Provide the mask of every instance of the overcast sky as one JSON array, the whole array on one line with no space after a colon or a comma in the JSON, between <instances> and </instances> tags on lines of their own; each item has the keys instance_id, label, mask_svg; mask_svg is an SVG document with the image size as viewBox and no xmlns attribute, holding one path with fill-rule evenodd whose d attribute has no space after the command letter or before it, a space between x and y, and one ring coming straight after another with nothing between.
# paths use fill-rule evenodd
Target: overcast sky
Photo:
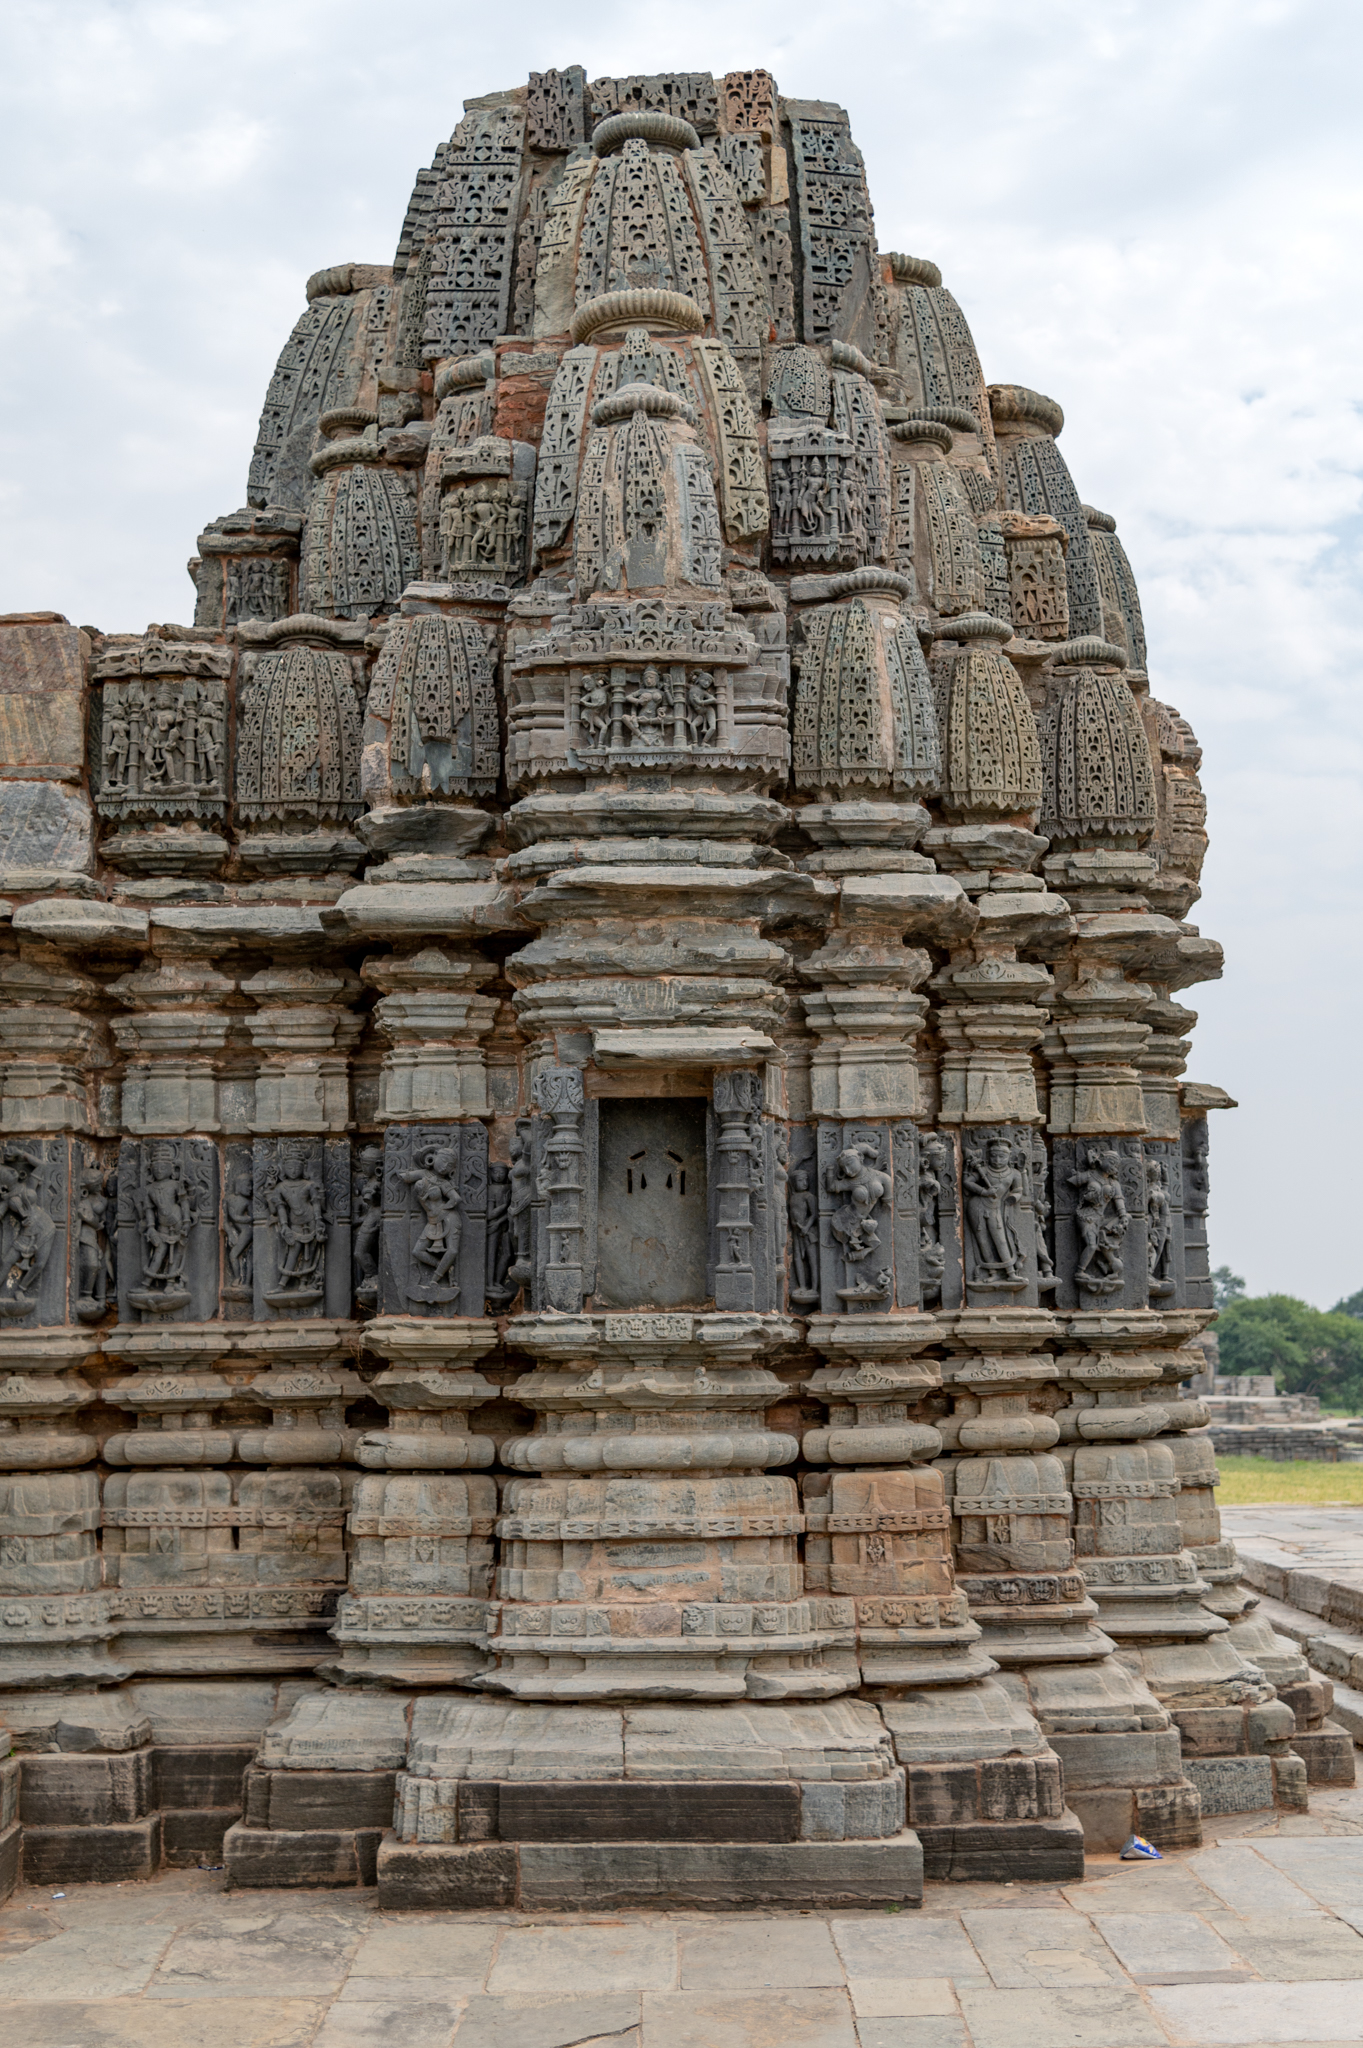
<instances>
[{"instance_id":1,"label":"overcast sky","mask_svg":"<svg viewBox=\"0 0 1363 2048\"><path fill-rule=\"evenodd\" d=\"M193 617L185 564L204 521L240 505L261 399L312 270L344 260L389 263L414 175L472 97L574 61L599 74L766 65L786 94L840 100L866 157L881 247L933 257L965 306L990 380L1027 383L1064 404L1066 453L1084 498L1116 515L1143 592L1153 689L1189 717L1204 745L1212 848L1194 921L1226 945L1227 978L1184 997L1202 1013L1189 1077L1226 1086L1243 1107L1213 1121L1213 1258L1244 1274L1252 1291L1287 1290L1323 1306L1363 1285L1363 1063L1359 1056L1363 602L1359 574L1363 364L1358 95L1363 11L1344 0L836 0L727 0L460 7L373 0L8 0L0 41L3 441L0 469L0 610L51 607L110 631Z\"/></svg>"}]
</instances>

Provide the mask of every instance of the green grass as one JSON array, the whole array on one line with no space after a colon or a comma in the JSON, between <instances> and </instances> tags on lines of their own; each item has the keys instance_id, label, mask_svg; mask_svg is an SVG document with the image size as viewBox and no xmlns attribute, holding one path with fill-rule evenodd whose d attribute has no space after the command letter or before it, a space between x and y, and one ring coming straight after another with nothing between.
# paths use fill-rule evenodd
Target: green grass
<instances>
[{"instance_id":1,"label":"green grass","mask_svg":"<svg viewBox=\"0 0 1363 2048\"><path fill-rule=\"evenodd\" d=\"M1309 1504L1344 1503L1363 1505L1363 1463L1339 1463L1311 1460L1276 1461L1254 1456L1218 1456L1217 1463L1222 1479L1216 1497L1222 1507L1276 1502Z\"/></svg>"}]
</instances>

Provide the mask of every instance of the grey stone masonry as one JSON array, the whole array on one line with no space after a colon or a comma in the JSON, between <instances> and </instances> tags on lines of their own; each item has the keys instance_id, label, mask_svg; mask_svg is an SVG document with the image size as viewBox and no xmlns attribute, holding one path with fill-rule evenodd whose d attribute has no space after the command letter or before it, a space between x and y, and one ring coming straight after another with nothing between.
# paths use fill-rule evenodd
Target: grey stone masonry
<instances>
[{"instance_id":1,"label":"grey stone masonry","mask_svg":"<svg viewBox=\"0 0 1363 2048\"><path fill-rule=\"evenodd\" d=\"M1204 1813L1287 1807L1353 1771L1322 1683L1252 1609L1217 1519L1206 1407L1188 1390L1211 1309L1208 1120L1230 1097L1184 1076L1195 1017L1180 992L1221 974L1221 949L1189 923L1205 841L1196 738L1154 687L1135 578L1112 517L1080 502L1053 398L985 376L963 311L929 259L879 250L864 164L844 108L783 95L766 70L599 77L571 65L474 99L418 176L392 261L319 268L268 385L243 508L205 521L191 569L194 623L104 632L41 611L0 618L0 1731L23 1765L0 1831L0 1869L58 1883L224 1860L236 1886L374 1887L387 1905L876 1907L918 1899L925 1879L1068 1882L1135 1829L1168 1848L1197 1844Z\"/></svg>"}]
</instances>

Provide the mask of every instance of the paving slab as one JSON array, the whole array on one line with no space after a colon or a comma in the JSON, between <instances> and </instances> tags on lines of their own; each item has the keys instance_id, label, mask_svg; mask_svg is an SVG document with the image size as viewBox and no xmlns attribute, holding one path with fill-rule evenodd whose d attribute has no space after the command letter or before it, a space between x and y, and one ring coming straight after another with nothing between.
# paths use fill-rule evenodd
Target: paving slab
<instances>
[{"instance_id":1,"label":"paving slab","mask_svg":"<svg viewBox=\"0 0 1363 2048\"><path fill-rule=\"evenodd\" d=\"M1212 1925L1264 1979L1282 1981L1363 1980L1363 1936L1340 1920L1327 1915L1295 1916L1275 1913L1233 1916L1229 1914L1210 1916ZM1363 1997L1359 1997L1360 2035L1363 2039Z\"/></svg>"},{"instance_id":2,"label":"paving slab","mask_svg":"<svg viewBox=\"0 0 1363 2048\"><path fill-rule=\"evenodd\" d=\"M967 1990L961 1993L962 2012L975 2048L1167 2048L1167 2038L1137 1991L1115 1985L1067 1989Z\"/></svg>"},{"instance_id":3,"label":"paving slab","mask_svg":"<svg viewBox=\"0 0 1363 2048\"><path fill-rule=\"evenodd\" d=\"M1216 1910L1218 1902L1236 1913L1279 1912L1298 1916L1324 1912L1311 1895L1250 1844L1225 1844L1193 1856L1185 1866L1212 1895L1205 1909Z\"/></svg>"},{"instance_id":4,"label":"paving slab","mask_svg":"<svg viewBox=\"0 0 1363 2048\"><path fill-rule=\"evenodd\" d=\"M202 1919L175 1934L148 1987L148 1996L183 1999L229 1997L249 1986L257 1995L304 1996L330 1995L339 1990L360 1937L360 1928L348 1916L290 1910L261 1912L235 1906L212 1919Z\"/></svg>"},{"instance_id":5,"label":"paving slab","mask_svg":"<svg viewBox=\"0 0 1363 2048\"><path fill-rule=\"evenodd\" d=\"M338 2001L333 2004L316 2037L312 2048L448 2048L455 2025L466 2003L462 1998L406 1999L391 1992L387 2001Z\"/></svg>"},{"instance_id":6,"label":"paving slab","mask_svg":"<svg viewBox=\"0 0 1363 2048\"><path fill-rule=\"evenodd\" d=\"M1257 1851L1320 1904L1334 1911L1363 1907L1363 1841L1354 1842L1341 1839L1317 1840L1278 1837L1262 1841Z\"/></svg>"},{"instance_id":7,"label":"paving slab","mask_svg":"<svg viewBox=\"0 0 1363 2048\"><path fill-rule=\"evenodd\" d=\"M795 1919L752 1919L745 1917L740 1923L680 1935L680 1989L687 1991L732 1989L735 1985L778 1988L841 1987L845 1973L826 1923L814 1917Z\"/></svg>"},{"instance_id":8,"label":"paving slab","mask_svg":"<svg viewBox=\"0 0 1363 2048\"><path fill-rule=\"evenodd\" d=\"M378 1977L439 1976L458 1981L476 1981L475 1988L482 1989L491 1962L499 1930L495 1924L470 1924L460 1917L419 1913L410 1917L380 1918L366 1928L351 1963L351 1976Z\"/></svg>"},{"instance_id":9,"label":"paving slab","mask_svg":"<svg viewBox=\"0 0 1363 2048\"><path fill-rule=\"evenodd\" d=\"M963 1915L964 1924L984 1962L994 1986L1000 1989L1043 1988L1053 1989L1120 1984L1121 1972L1109 1949L1084 1916L1073 1911L1039 1912L1024 1909L1004 1912L971 1912Z\"/></svg>"},{"instance_id":10,"label":"paving slab","mask_svg":"<svg viewBox=\"0 0 1363 2048\"><path fill-rule=\"evenodd\" d=\"M627 2039L633 2048L642 1999L638 1993L621 1992L570 1997L544 1993L472 1997L461 2014L453 2039L453 2048L578 2048L578 2044L595 2044Z\"/></svg>"},{"instance_id":11,"label":"paving slab","mask_svg":"<svg viewBox=\"0 0 1363 2048\"><path fill-rule=\"evenodd\" d=\"M1066 1887L1064 1897L1069 1906L1084 1914L1107 1912L1162 1914L1214 1910L1225 1901L1192 1874L1192 1863L1171 1861L1115 1863L1107 1870L1091 1864L1096 1873L1081 1884Z\"/></svg>"},{"instance_id":12,"label":"paving slab","mask_svg":"<svg viewBox=\"0 0 1363 2048\"><path fill-rule=\"evenodd\" d=\"M956 1919L888 1915L850 1918L836 1917L831 1921L832 1935L849 1977L923 1977L948 1978L957 1985L988 1985L991 1979L967 1933Z\"/></svg>"},{"instance_id":13,"label":"paving slab","mask_svg":"<svg viewBox=\"0 0 1363 2048\"><path fill-rule=\"evenodd\" d=\"M958 2017L927 2016L919 2018L905 2017L888 2017L859 2020L857 2031L860 2048L968 2048L964 2022Z\"/></svg>"},{"instance_id":14,"label":"paving slab","mask_svg":"<svg viewBox=\"0 0 1363 2048\"><path fill-rule=\"evenodd\" d=\"M1147 1994L1171 2042L1197 2048L1269 2048L1269 2044L1318 2044L1360 2040L1360 1999L1353 1983L1258 1982L1242 1986L1204 1985L1153 1989ZM992 2043L977 2040L976 2048L994 2048ZM1048 2041L1045 2048L1059 2048Z\"/></svg>"},{"instance_id":15,"label":"paving slab","mask_svg":"<svg viewBox=\"0 0 1363 2048\"><path fill-rule=\"evenodd\" d=\"M846 1990L817 1988L802 1990L775 1990L745 1995L704 1992L645 1992L640 2048L859 2048Z\"/></svg>"},{"instance_id":16,"label":"paving slab","mask_svg":"<svg viewBox=\"0 0 1363 2048\"><path fill-rule=\"evenodd\" d=\"M958 2009L951 1982L948 1978L850 1977L847 1983L857 2021L888 2017L914 2017L955 2015Z\"/></svg>"},{"instance_id":17,"label":"paving slab","mask_svg":"<svg viewBox=\"0 0 1363 2048\"><path fill-rule=\"evenodd\" d=\"M616 1922L605 1925L509 1928L504 1935L487 1984L490 1992L553 1990L557 1992L671 1990L677 1982L677 1937L667 1929Z\"/></svg>"},{"instance_id":18,"label":"paving slab","mask_svg":"<svg viewBox=\"0 0 1363 2048\"><path fill-rule=\"evenodd\" d=\"M300 2000L233 1998L210 2004L161 2002L151 2008L142 2000L75 2002L61 2000L17 2006L0 2003L0 2038L18 2048L311 2048L323 2010L321 2004Z\"/></svg>"},{"instance_id":19,"label":"paving slab","mask_svg":"<svg viewBox=\"0 0 1363 2048\"><path fill-rule=\"evenodd\" d=\"M64 1930L48 1941L11 1955L0 1952L0 2000L96 2000L131 1996L144 1990L175 1931L160 1924L148 1927L122 1926L111 1929Z\"/></svg>"},{"instance_id":20,"label":"paving slab","mask_svg":"<svg viewBox=\"0 0 1363 2048\"><path fill-rule=\"evenodd\" d=\"M1233 1947L1199 1917L1192 1914L1099 1914L1093 1915L1093 1923L1116 1956L1123 1969L1136 1984L1173 1984L1187 1982L1239 1982L1254 1975ZM1332 1925L1322 1918L1320 1926Z\"/></svg>"}]
</instances>

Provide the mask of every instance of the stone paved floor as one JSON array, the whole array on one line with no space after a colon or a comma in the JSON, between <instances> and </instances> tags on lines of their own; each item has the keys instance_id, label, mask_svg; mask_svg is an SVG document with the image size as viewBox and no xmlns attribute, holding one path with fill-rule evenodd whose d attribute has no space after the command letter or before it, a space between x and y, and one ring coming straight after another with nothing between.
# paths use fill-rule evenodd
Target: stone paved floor
<instances>
[{"instance_id":1,"label":"stone paved floor","mask_svg":"<svg viewBox=\"0 0 1363 2048\"><path fill-rule=\"evenodd\" d=\"M855 1914L382 1915L371 1893L225 1893L220 1872L172 1872L151 1883L21 1890L0 1912L0 2044L12 2048L454 2048L1147 2048L1260 2048L1260 2044L1358 2042L1363 2036L1363 1786L1347 1792L1315 1793L1310 1816L1245 1816L1209 1824L1210 1845L1152 1866L1093 1858L1088 1882L1061 1890L1015 1885L930 1886L923 1909Z\"/></svg>"}]
</instances>

